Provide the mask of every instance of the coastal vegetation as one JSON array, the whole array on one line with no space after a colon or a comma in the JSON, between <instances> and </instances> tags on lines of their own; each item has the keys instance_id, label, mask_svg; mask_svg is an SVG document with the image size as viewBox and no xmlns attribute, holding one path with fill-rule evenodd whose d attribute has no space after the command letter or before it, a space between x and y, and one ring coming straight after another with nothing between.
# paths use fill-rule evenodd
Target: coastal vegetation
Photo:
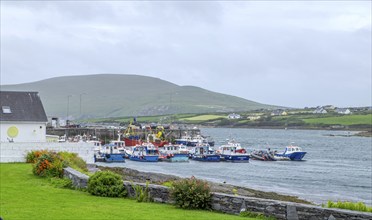
<instances>
[{"instance_id":1,"label":"coastal vegetation","mask_svg":"<svg viewBox=\"0 0 372 220\"><path fill-rule=\"evenodd\" d=\"M370 206L365 205L363 202L358 202L340 201L335 202L329 200L327 203L322 205L324 207L331 208L335 208L351 210L357 211L368 212L372 212L372 207Z\"/></svg>"},{"instance_id":2,"label":"coastal vegetation","mask_svg":"<svg viewBox=\"0 0 372 220\"><path fill-rule=\"evenodd\" d=\"M222 183L208 182L211 192L217 192L221 193L252 197L285 201L307 204L311 204L310 202L299 198L295 196L280 194L273 192L269 192L257 190L245 187L230 185L231 184ZM158 173L148 172L143 172L136 170L128 168L119 167L115 167L97 166L101 170L108 170L116 173L122 176L123 180L142 183L150 182L148 183L153 184L166 186L172 188L175 181L182 181L182 178L177 176Z\"/></svg>"},{"instance_id":3,"label":"coastal vegetation","mask_svg":"<svg viewBox=\"0 0 372 220\"><path fill-rule=\"evenodd\" d=\"M92 194L92 195L106 197L125 197L127 193L124 186L120 175L114 173L109 171L99 171L101 172L97 172L90 177L88 181L88 192Z\"/></svg>"},{"instance_id":4,"label":"coastal vegetation","mask_svg":"<svg viewBox=\"0 0 372 220\"><path fill-rule=\"evenodd\" d=\"M131 199L104 197L93 196L87 192L55 187L47 178L43 178L33 175L30 164L22 163L10 163L8 164L0 163L0 192L1 198L0 203L1 207L0 212L0 216L4 219L87 219L132 219L140 220L149 219L153 220L170 219L178 220L185 219L206 219L223 220L242 219L241 217L232 215L200 210L183 210L171 205L155 203L139 203Z\"/></svg>"},{"instance_id":5,"label":"coastal vegetation","mask_svg":"<svg viewBox=\"0 0 372 220\"><path fill-rule=\"evenodd\" d=\"M349 115L345 115L332 113L324 114L314 114L311 112L302 112L295 110L289 111L287 115L272 116L270 111L258 112L242 112L238 113L242 116L238 119L229 119L226 113L200 114L180 114L137 117L136 120L141 123L186 124L217 127L262 128L289 128L312 129L345 129L370 131L372 128L372 116L371 111L365 111ZM133 121L133 117L120 117L116 118L96 119L81 121L83 123L120 123L124 126Z\"/></svg>"},{"instance_id":6,"label":"coastal vegetation","mask_svg":"<svg viewBox=\"0 0 372 220\"><path fill-rule=\"evenodd\" d=\"M26 162L32 164L32 169L34 174L38 176L51 178L54 177L63 177L63 168L69 166L73 168L82 172L87 172L86 164L84 160L75 153L65 152L57 152L45 150L38 150L34 151L31 151L26 154Z\"/></svg>"},{"instance_id":7,"label":"coastal vegetation","mask_svg":"<svg viewBox=\"0 0 372 220\"><path fill-rule=\"evenodd\" d=\"M181 208L186 209L205 209L207 210L211 208L211 191L210 187L208 183L204 181L196 179L194 176L190 178L183 179L173 182L171 189L171 196L174 200L176 205Z\"/></svg>"},{"instance_id":8,"label":"coastal vegetation","mask_svg":"<svg viewBox=\"0 0 372 220\"><path fill-rule=\"evenodd\" d=\"M302 120L306 122L304 123L313 124L317 124L336 125L344 125L348 126L357 125L371 125L372 114L368 114L364 115L354 115L334 116L329 117L313 118L307 118Z\"/></svg>"},{"instance_id":9,"label":"coastal vegetation","mask_svg":"<svg viewBox=\"0 0 372 220\"><path fill-rule=\"evenodd\" d=\"M151 202L152 199L151 198L149 190L149 183L150 182L146 181L146 185L144 189L141 185L138 185L132 184L132 188L134 189L135 193L135 197L138 203L139 202Z\"/></svg>"}]
</instances>

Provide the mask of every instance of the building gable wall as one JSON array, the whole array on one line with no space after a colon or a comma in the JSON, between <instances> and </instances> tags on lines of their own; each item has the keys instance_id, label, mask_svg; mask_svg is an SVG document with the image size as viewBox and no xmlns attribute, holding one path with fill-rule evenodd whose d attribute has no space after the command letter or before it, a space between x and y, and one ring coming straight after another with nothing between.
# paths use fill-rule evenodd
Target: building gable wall
<instances>
[{"instance_id":1,"label":"building gable wall","mask_svg":"<svg viewBox=\"0 0 372 220\"><path fill-rule=\"evenodd\" d=\"M10 121L12 122L2 121L0 124L0 128L1 132L0 134L1 142L45 142L46 140L46 123L44 122L18 122Z\"/></svg>"}]
</instances>

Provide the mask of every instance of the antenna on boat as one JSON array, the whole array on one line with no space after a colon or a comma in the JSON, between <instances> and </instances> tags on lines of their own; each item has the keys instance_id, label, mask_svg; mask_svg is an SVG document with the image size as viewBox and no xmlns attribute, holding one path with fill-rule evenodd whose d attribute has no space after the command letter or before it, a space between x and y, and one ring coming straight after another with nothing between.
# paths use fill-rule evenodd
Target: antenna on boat
<instances>
[{"instance_id":1,"label":"antenna on boat","mask_svg":"<svg viewBox=\"0 0 372 220\"><path fill-rule=\"evenodd\" d=\"M119 129L118 134L118 141L121 141L121 134Z\"/></svg>"}]
</instances>

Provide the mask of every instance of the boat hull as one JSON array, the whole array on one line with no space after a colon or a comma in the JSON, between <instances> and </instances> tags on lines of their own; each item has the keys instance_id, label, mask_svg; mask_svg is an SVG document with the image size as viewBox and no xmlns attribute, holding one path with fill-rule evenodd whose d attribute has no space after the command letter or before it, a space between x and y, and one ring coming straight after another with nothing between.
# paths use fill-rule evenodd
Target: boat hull
<instances>
[{"instance_id":1,"label":"boat hull","mask_svg":"<svg viewBox=\"0 0 372 220\"><path fill-rule=\"evenodd\" d=\"M159 156L155 155L154 156L148 155L146 156L130 156L129 159L133 161L148 162L158 162L159 158Z\"/></svg>"},{"instance_id":2,"label":"boat hull","mask_svg":"<svg viewBox=\"0 0 372 220\"><path fill-rule=\"evenodd\" d=\"M205 162L220 162L220 156L218 155L192 155L191 159L193 160Z\"/></svg>"},{"instance_id":3,"label":"boat hull","mask_svg":"<svg viewBox=\"0 0 372 220\"><path fill-rule=\"evenodd\" d=\"M306 153L307 152L295 152L291 154L290 153L289 158L291 160L298 161L302 160Z\"/></svg>"},{"instance_id":4,"label":"boat hull","mask_svg":"<svg viewBox=\"0 0 372 220\"><path fill-rule=\"evenodd\" d=\"M249 158L251 158L247 155L226 155L222 154L221 157L221 159L227 162L249 162Z\"/></svg>"},{"instance_id":5,"label":"boat hull","mask_svg":"<svg viewBox=\"0 0 372 220\"><path fill-rule=\"evenodd\" d=\"M295 161L301 161L305 155L307 153L305 152L294 152L290 154L277 154L274 156L278 157L287 158L290 160Z\"/></svg>"},{"instance_id":6,"label":"boat hull","mask_svg":"<svg viewBox=\"0 0 372 220\"><path fill-rule=\"evenodd\" d=\"M100 161L105 162L109 162L107 163L114 162L125 162L125 154L117 154L111 153L113 154L104 154L101 159L95 160L98 162Z\"/></svg>"},{"instance_id":7,"label":"boat hull","mask_svg":"<svg viewBox=\"0 0 372 220\"><path fill-rule=\"evenodd\" d=\"M135 138L124 138L125 146L132 146L141 145L141 141L139 138L138 140L136 136Z\"/></svg>"},{"instance_id":8,"label":"boat hull","mask_svg":"<svg viewBox=\"0 0 372 220\"><path fill-rule=\"evenodd\" d=\"M170 162L188 162L189 160L188 154L175 154L171 156L164 156L162 159L161 157L161 161Z\"/></svg>"},{"instance_id":9,"label":"boat hull","mask_svg":"<svg viewBox=\"0 0 372 220\"><path fill-rule=\"evenodd\" d=\"M154 146L159 147L165 147L163 146L169 144L169 142L167 141L153 141L155 142L151 142Z\"/></svg>"}]
</instances>

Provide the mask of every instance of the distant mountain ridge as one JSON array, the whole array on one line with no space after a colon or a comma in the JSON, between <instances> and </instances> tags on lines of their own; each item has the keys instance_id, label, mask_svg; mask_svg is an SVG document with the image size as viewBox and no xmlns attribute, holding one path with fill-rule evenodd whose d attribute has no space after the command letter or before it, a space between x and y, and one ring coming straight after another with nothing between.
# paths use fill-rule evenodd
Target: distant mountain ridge
<instances>
[{"instance_id":1,"label":"distant mountain ridge","mask_svg":"<svg viewBox=\"0 0 372 220\"><path fill-rule=\"evenodd\" d=\"M136 75L108 74L99 74L95 75L68 76L57 77L39 81L28 83L12 85L1 85L1 91L38 91L48 116L67 117L76 119L79 118L98 118L128 116L143 116L182 113L234 112L243 111L265 108L272 108L273 106L263 104L241 98L234 96L209 91L198 87L190 86L180 86L158 78Z\"/></svg>"}]
</instances>

